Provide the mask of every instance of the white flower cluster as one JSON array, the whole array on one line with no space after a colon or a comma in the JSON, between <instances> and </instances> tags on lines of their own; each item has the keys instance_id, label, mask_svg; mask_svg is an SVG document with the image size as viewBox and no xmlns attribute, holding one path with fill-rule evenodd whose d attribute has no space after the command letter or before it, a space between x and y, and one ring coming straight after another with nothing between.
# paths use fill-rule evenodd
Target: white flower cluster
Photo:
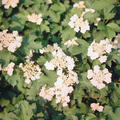
<instances>
[{"instance_id":1,"label":"white flower cluster","mask_svg":"<svg viewBox=\"0 0 120 120\"><path fill-rule=\"evenodd\" d=\"M104 107L100 105L98 104L100 103L92 103L90 106L93 111L97 111L96 110L99 112L102 112Z\"/></svg>"},{"instance_id":2,"label":"white flower cluster","mask_svg":"<svg viewBox=\"0 0 120 120\"><path fill-rule=\"evenodd\" d=\"M104 88L105 88L105 86L104 82L108 83L107 84L111 83L111 79L112 75L108 70L107 68L106 68L102 70L99 69L101 68L97 65L93 67L95 68L92 70L90 70L92 69L88 70L87 78L90 79L91 84L96 87L96 88L100 90Z\"/></svg>"},{"instance_id":3,"label":"white flower cluster","mask_svg":"<svg viewBox=\"0 0 120 120\"><path fill-rule=\"evenodd\" d=\"M51 0L47 0L48 4L52 4L54 2Z\"/></svg>"},{"instance_id":4,"label":"white flower cluster","mask_svg":"<svg viewBox=\"0 0 120 120\"><path fill-rule=\"evenodd\" d=\"M101 40L100 43L96 43L95 41L92 42L88 49L88 54L86 55L90 56L91 59L94 60L98 58L100 59L98 60L102 63L106 62L107 58L106 54L111 52L113 47L113 46L108 38L104 39L106 40Z\"/></svg>"},{"instance_id":5,"label":"white flower cluster","mask_svg":"<svg viewBox=\"0 0 120 120\"><path fill-rule=\"evenodd\" d=\"M10 6L13 8L17 7L17 5L19 2L19 0L2 0L2 5L4 5L4 8L9 9Z\"/></svg>"},{"instance_id":6,"label":"white flower cluster","mask_svg":"<svg viewBox=\"0 0 120 120\"><path fill-rule=\"evenodd\" d=\"M24 74L25 79L26 77L25 82L26 84L30 84L32 80L33 81L39 79L41 74L41 69L38 64L37 65L34 61L26 60L26 62L24 66L23 63L20 63L19 66L22 70Z\"/></svg>"},{"instance_id":7,"label":"white flower cluster","mask_svg":"<svg viewBox=\"0 0 120 120\"><path fill-rule=\"evenodd\" d=\"M90 9L86 8L85 10L79 18L77 14L75 14L70 18L70 22L67 24L72 28L74 28L74 31L79 32L79 31L84 34L87 30L90 30L90 28L88 20L84 20L83 16L87 13L89 12L93 13L96 11L94 9Z\"/></svg>"},{"instance_id":8,"label":"white flower cluster","mask_svg":"<svg viewBox=\"0 0 120 120\"><path fill-rule=\"evenodd\" d=\"M9 50L7 51L14 52L18 49L16 48L19 48L21 46L22 38L23 37L19 36L17 31L13 31L13 33L7 33L8 30L4 30L3 32L0 32L0 51L4 49L2 48L6 48Z\"/></svg>"},{"instance_id":9,"label":"white flower cluster","mask_svg":"<svg viewBox=\"0 0 120 120\"><path fill-rule=\"evenodd\" d=\"M50 52L52 53L52 54L54 58L55 59L52 59L49 63L48 60L45 64L46 69L51 70L55 70L53 69L57 67L60 68L66 68L70 71L73 70L74 66L75 66L73 58L69 57L71 56L66 56L66 55L62 50L60 47L59 48L57 44L54 44L53 46L53 50L52 48ZM49 46L46 48L42 50L47 50L47 52L50 48L50 46Z\"/></svg>"},{"instance_id":10,"label":"white flower cluster","mask_svg":"<svg viewBox=\"0 0 120 120\"><path fill-rule=\"evenodd\" d=\"M32 13L32 14L27 16L28 20L28 21L38 24L36 25L40 25L43 19L42 18L42 14L41 13L39 14Z\"/></svg>"},{"instance_id":11,"label":"white flower cluster","mask_svg":"<svg viewBox=\"0 0 120 120\"><path fill-rule=\"evenodd\" d=\"M14 75L13 74L15 63L12 62L8 64L8 66L3 69L3 71L7 71L7 74L10 76Z\"/></svg>"},{"instance_id":12,"label":"white flower cluster","mask_svg":"<svg viewBox=\"0 0 120 120\"><path fill-rule=\"evenodd\" d=\"M68 47L75 45L79 45L78 44L76 41L78 40L77 37L75 37L71 40L69 40L64 43L64 45L66 45Z\"/></svg>"},{"instance_id":13,"label":"white flower cluster","mask_svg":"<svg viewBox=\"0 0 120 120\"><path fill-rule=\"evenodd\" d=\"M84 5L84 1L80 1L79 3L76 3L72 6L75 8L77 8L82 9L87 7Z\"/></svg>"},{"instance_id":14,"label":"white flower cluster","mask_svg":"<svg viewBox=\"0 0 120 120\"><path fill-rule=\"evenodd\" d=\"M72 86L76 83L78 83L78 78L77 73L73 71L74 66L75 66L73 58L70 57L66 55L65 54L60 47L59 48L57 44L53 44L55 45L53 47L49 46L43 50L42 49L42 53L47 52L45 51L49 52L48 51L52 53L53 57L53 58L49 63L48 60L45 64L46 69L51 70L55 70L53 69L57 68L57 73L58 77L56 82L55 82L53 87L46 90L45 86L43 86L39 95L45 99L49 100L50 101L52 100L53 96L56 96L56 104L61 103L64 107L67 106L70 101L70 97L67 95L73 91L73 87ZM68 72L64 73L63 69L67 69L67 71Z\"/></svg>"}]
</instances>

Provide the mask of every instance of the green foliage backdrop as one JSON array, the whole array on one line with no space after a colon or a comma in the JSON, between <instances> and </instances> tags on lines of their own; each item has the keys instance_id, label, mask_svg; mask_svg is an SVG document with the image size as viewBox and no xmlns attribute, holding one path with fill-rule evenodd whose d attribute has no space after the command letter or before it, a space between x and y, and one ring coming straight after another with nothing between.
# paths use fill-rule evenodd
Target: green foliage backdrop
<instances>
[{"instance_id":1,"label":"green foliage backdrop","mask_svg":"<svg viewBox=\"0 0 120 120\"><path fill-rule=\"evenodd\" d=\"M94 9L96 13L89 13L85 14L84 18L88 20L90 25L90 30L85 32L85 35L79 32L75 32L68 24L72 15L76 14L81 15L81 11L77 9L73 8L73 4L78 2L81 0L53 0L51 4L48 4L47 0L19 0L19 4L14 8L5 9L3 4L2 6L2 0L0 2L0 32L7 29L11 32L17 30L22 38L22 43L21 47L17 49L14 53L9 52L7 49L3 49L0 53L0 64L4 69L11 61L15 63L14 73L12 76L8 76L6 72L0 70L0 120L120 120L120 60L120 56L116 55L119 53L115 48L108 56L106 63L102 64L97 60L92 61L87 55L89 45L91 44L94 39L97 43L106 38L108 38L113 41L120 32L120 0L84 0L86 7ZM44 65L46 61L50 61L52 57L50 53L40 54L39 50L47 46L48 44L52 45L56 43L61 47L65 54L72 57L75 62L75 66L74 70L78 75L79 84L74 84L74 91L70 95L70 102L68 106L64 107L60 104L55 104L55 98L49 102L41 97L39 95L40 90L46 83L48 88L53 86L57 78L56 71L50 71L45 69ZM34 50L34 54L32 60L36 61L40 66L43 72L39 80L33 81L31 85L26 85L21 69L19 68L19 64L25 62L25 57L28 56L31 49ZM96 65L100 65L102 69L103 68L107 67L112 75L112 82L106 85L105 89L99 90L93 86L87 78L87 71ZM33 13L37 14L42 13L43 20L40 25L33 23L28 21L27 16ZM95 112L91 110L90 104L94 102L99 102L104 108L103 112ZM79 38L78 39L78 46L72 46L68 48L64 45L65 42L75 37ZM97 26L94 25L98 16L101 20Z\"/></svg>"}]
</instances>

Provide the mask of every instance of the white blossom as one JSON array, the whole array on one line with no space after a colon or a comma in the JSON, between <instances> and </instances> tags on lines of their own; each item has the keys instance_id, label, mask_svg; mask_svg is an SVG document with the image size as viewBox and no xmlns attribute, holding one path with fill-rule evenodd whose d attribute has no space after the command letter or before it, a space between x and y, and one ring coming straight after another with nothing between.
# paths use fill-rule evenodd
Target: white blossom
<instances>
[{"instance_id":1,"label":"white blossom","mask_svg":"<svg viewBox=\"0 0 120 120\"><path fill-rule=\"evenodd\" d=\"M93 60L97 59L98 58L101 63L103 63L107 61L107 57L106 54L111 52L113 47L113 45L112 45L110 40L108 39L104 39L106 40L101 40L100 43L96 43L95 41L92 42L88 49L88 51L87 55Z\"/></svg>"},{"instance_id":2,"label":"white blossom","mask_svg":"<svg viewBox=\"0 0 120 120\"><path fill-rule=\"evenodd\" d=\"M54 64L52 64L52 63L47 61L45 64L44 64L47 70L54 70Z\"/></svg>"},{"instance_id":3,"label":"white blossom","mask_svg":"<svg viewBox=\"0 0 120 120\"><path fill-rule=\"evenodd\" d=\"M54 2L51 0L47 0L48 4L52 4Z\"/></svg>"},{"instance_id":4,"label":"white blossom","mask_svg":"<svg viewBox=\"0 0 120 120\"><path fill-rule=\"evenodd\" d=\"M70 99L69 94L73 91L73 87L72 87L75 83L79 84L78 77L77 73L73 71L73 70L75 66L75 64L74 59L69 56L67 56L57 44L54 44L53 47L49 45L46 48L40 49L44 52L42 53L47 52L51 52L53 56L53 59L52 60L48 62L48 61L44 64L46 68L46 69L50 70L54 70L57 69L57 74L58 76L56 82L55 81L54 86L48 89L44 88L46 87L44 85L41 90L39 95L45 99L48 99L46 100L51 101L54 95L56 98L56 104L61 103L62 103L63 107L67 106L70 101ZM65 73L64 74L64 69L67 72ZM52 94L51 92L52 89Z\"/></svg>"},{"instance_id":5,"label":"white blossom","mask_svg":"<svg viewBox=\"0 0 120 120\"><path fill-rule=\"evenodd\" d=\"M9 7L15 8L16 7L17 7L18 2L19 4L19 0L2 0L2 6L3 4L5 9L9 9Z\"/></svg>"},{"instance_id":6,"label":"white blossom","mask_svg":"<svg viewBox=\"0 0 120 120\"><path fill-rule=\"evenodd\" d=\"M74 14L70 19L70 22L68 24L71 28L75 28L73 29L77 32L81 31L80 32L84 34L87 30L90 30L90 28L89 24L87 20L84 21L82 17L79 18L77 15L78 14Z\"/></svg>"},{"instance_id":7,"label":"white blossom","mask_svg":"<svg viewBox=\"0 0 120 120\"><path fill-rule=\"evenodd\" d=\"M93 111L97 111L96 110L99 112L102 112L104 107L99 105L99 103L91 103L91 105L90 106Z\"/></svg>"},{"instance_id":8,"label":"white blossom","mask_svg":"<svg viewBox=\"0 0 120 120\"><path fill-rule=\"evenodd\" d=\"M77 8L82 9L87 7L84 5L84 1L80 1L79 3L76 3L72 6L75 8Z\"/></svg>"},{"instance_id":9,"label":"white blossom","mask_svg":"<svg viewBox=\"0 0 120 120\"><path fill-rule=\"evenodd\" d=\"M8 64L9 65L2 70L7 71L7 74L10 76L14 75L13 74L15 63L12 62Z\"/></svg>"},{"instance_id":10,"label":"white blossom","mask_svg":"<svg viewBox=\"0 0 120 120\"><path fill-rule=\"evenodd\" d=\"M20 68L22 69L24 77L26 78L25 83L30 84L32 80L33 81L39 79L41 75L41 69L38 64L37 65L34 61L30 61L29 59L25 61L27 62L25 64L21 63L19 65Z\"/></svg>"},{"instance_id":11,"label":"white blossom","mask_svg":"<svg viewBox=\"0 0 120 120\"><path fill-rule=\"evenodd\" d=\"M47 101L51 101L54 95L54 88L49 88L51 89L46 90L46 86L47 85L43 86L39 95L39 96L44 97L42 98L49 100Z\"/></svg>"},{"instance_id":12,"label":"white blossom","mask_svg":"<svg viewBox=\"0 0 120 120\"><path fill-rule=\"evenodd\" d=\"M41 13L39 14L32 13L32 14L27 16L28 20L28 21L38 24L36 25L40 25L43 20L42 18L42 14Z\"/></svg>"},{"instance_id":13,"label":"white blossom","mask_svg":"<svg viewBox=\"0 0 120 120\"><path fill-rule=\"evenodd\" d=\"M61 68L60 67L57 71L57 75L61 76L63 72L63 69Z\"/></svg>"},{"instance_id":14,"label":"white blossom","mask_svg":"<svg viewBox=\"0 0 120 120\"><path fill-rule=\"evenodd\" d=\"M104 56L100 56L99 60L102 64L103 63L107 61L107 56L105 54Z\"/></svg>"},{"instance_id":15,"label":"white blossom","mask_svg":"<svg viewBox=\"0 0 120 120\"><path fill-rule=\"evenodd\" d=\"M79 31L84 34L87 30L90 30L90 26L88 20L84 20L84 15L89 12L94 13L95 11L95 10L90 8L86 8L85 7L84 2L85 1L80 1L79 4L77 3L74 4L74 7L80 8L84 8L86 9L85 10L85 12L84 10L79 18L77 14L75 14L71 17L69 22L68 24L72 29L73 27L74 31L79 32Z\"/></svg>"},{"instance_id":16,"label":"white blossom","mask_svg":"<svg viewBox=\"0 0 120 120\"><path fill-rule=\"evenodd\" d=\"M77 37L75 37L71 40L69 40L64 43L64 45L66 45L68 47L75 45L77 45L79 44L75 41L77 41Z\"/></svg>"},{"instance_id":17,"label":"white blossom","mask_svg":"<svg viewBox=\"0 0 120 120\"><path fill-rule=\"evenodd\" d=\"M18 49L16 48L19 48L21 46L22 38L23 37L19 36L17 31L13 31L13 33L8 33L7 34L8 30L2 30L4 31L0 32L0 51L4 49L2 48L6 48L9 50L7 51L14 52Z\"/></svg>"},{"instance_id":18,"label":"white blossom","mask_svg":"<svg viewBox=\"0 0 120 120\"><path fill-rule=\"evenodd\" d=\"M104 88L105 88L105 86L104 82L108 83L106 84L111 83L111 79L112 75L113 74L109 73L108 69L106 68L102 70L99 69L101 68L97 65L93 67L95 68L92 70L88 70L88 74L87 77L90 81L92 85L96 87L96 88L100 90Z\"/></svg>"}]
</instances>

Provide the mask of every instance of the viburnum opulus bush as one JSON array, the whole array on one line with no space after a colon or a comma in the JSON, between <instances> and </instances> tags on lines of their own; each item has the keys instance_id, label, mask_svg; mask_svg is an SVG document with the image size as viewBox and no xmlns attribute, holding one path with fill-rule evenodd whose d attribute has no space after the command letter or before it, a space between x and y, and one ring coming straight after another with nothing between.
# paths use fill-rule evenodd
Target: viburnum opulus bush
<instances>
[{"instance_id":1,"label":"viburnum opulus bush","mask_svg":"<svg viewBox=\"0 0 120 120\"><path fill-rule=\"evenodd\" d=\"M78 0L1 0L0 3L0 120L120 120L120 43L120 0L86 0L82 1Z\"/></svg>"}]
</instances>

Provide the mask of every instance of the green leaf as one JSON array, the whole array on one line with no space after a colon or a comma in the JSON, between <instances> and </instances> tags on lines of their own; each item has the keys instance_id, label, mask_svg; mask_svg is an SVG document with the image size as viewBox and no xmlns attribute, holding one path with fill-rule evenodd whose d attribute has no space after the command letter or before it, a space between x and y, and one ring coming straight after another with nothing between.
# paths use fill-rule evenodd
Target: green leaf
<instances>
[{"instance_id":1,"label":"green leaf","mask_svg":"<svg viewBox=\"0 0 120 120\"><path fill-rule=\"evenodd\" d=\"M70 40L75 37L75 33L74 29L69 28L71 27L67 27L61 31L61 36L64 42L65 41Z\"/></svg>"},{"instance_id":2,"label":"green leaf","mask_svg":"<svg viewBox=\"0 0 120 120\"><path fill-rule=\"evenodd\" d=\"M15 68L12 76L10 76L6 74L5 73L5 77L8 83L14 87L17 86L19 90L23 92L24 94L24 90L25 91L23 87L24 87L24 80L22 72L19 68Z\"/></svg>"},{"instance_id":3,"label":"green leaf","mask_svg":"<svg viewBox=\"0 0 120 120\"><path fill-rule=\"evenodd\" d=\"M108 27L107 28L107 37L112 39L112 38L116 36L116 33L115 32L112 28Z\"/></svg>"},{"instance_id":4,"label":"green leaf","mask_svg":"<svg viewBox=\"0 0 120 120\"><path fill-rule=\"evenodd\" d=\"M54 11L49 11L48 10L51 21L58 23L60 20L60 15L55 13Z\"/></svg>"},{"instance_id":5,"label":"green leaf","mask_svg":"<svg viewBox=\"0 0 120 120\"><path fill-rule=\"evenodd\" d=\"M25 23L27 20L27 15L28 15L27 11L23 10L21 11L17 14L13 16L12 15L12 20L10 25L10 29L13 31L14 30L16 30L20 32L24 29L25 25Z\"/></svg>"},{"instance_id":6,"label":"green leaf","mask_svg":"<svg viewBox=\"0 0 120 120\"><path fill-rule=\"evenodd\" d=\"M86 120L96 120L97 119L95 115L91 113L89 113L86 118Z\"/></svg>"},{"instance_id":7,"label":"green leaf","mask_svg":"<svg viewBox=\"0 0 120 120\"><path fill-rule=\"evenodd\" d=\"M72 56L75 55L82 54L82 56L83 58L87 56L87 50L89 45L85 40L79 39L77 41L79 44L79 46L76 46L70 47L68 51L69 51Z\"/></svg>"},{"instance_id":8,"label":"green leaf","mask_svg":"<svg viewBox=\"0 0 120 120\"><path fill-rule=\"evenodd\" d=\"M50 9L56 12L58 13L56 14L60 14L64 12L65 12L66 8L65 8L64 4L58 3L53 5L52 5Z\"/></svg>"},{"instance_id":9,"label":"green leaf","mask_svg":"<svg viewBox=\"0 0 120 120\"><path fill-rule=\"evenodd\" d=\"M100 30L106 30L106 27L104 23L103 22L99 22L98 25L97 29Z\"/></svg>"},{"instance_id":10,"label":"green leaf","mask_svg":"<svg viewBox=\"0 0 120 120\"><path fill-rule=\"evenodd\" d=\"M101 42L99 41L104 39L106 35L105 31L94 31L93 34L94 40L97 42Z\"/></svg>"},{"instance_id":11,"label":"green leaf","mask_svg":"<svg viewBox=\"0 0 120 120\"><path fill-rule=\"evenodd\" d=\"M3 69L5 66L6 68L8 64L12 61L13 61L13 62L17 60L16 56L7 50L6 49L2 49L4 50L0 51L0 64L1 62Z\"/></svg>"},{"instance_id":12,"label":"green leaf","mask_svg":"<svg viewBox=\"0 0 120 120\"><path fill-rule=\"evenodd\" d=\"M51 26L51 33L54 34L63 29L62 28L62 27L57 24L54 24L54 22Z\"/></svg>"},{"instance_id":13,"label":"green leaf","mask_svg":"<svg viewBox=\"0 0 120 120\"><path fill-rule=\"evenodd\" d=\"M39 81L41 85L45 85L45 84L49 87L53 87L55 82L56 82L57 78L57 75L55 71L45 70L45 74L47 75L44 75L42 74L39 80Z\"/></svg>"},{"instance_id":14,"label":"green leaf","mask_svg":"<svg viewBox=\"0 0 120 120\"><path fill-rule=\"evenodd\" d=\"M21 48L18 50L24 55L29 55L29 51L32 50L39 50L39 49L43 47L41 46L43 46L41 41L34 41L39 38L37 37L39 36L34 35L36 34L32 32L33 33L28 33L30 34L23 37L23 42Z\"/></svg>"},{"instance_id":15,"label":"green leaf","mask_svg":"<svg viewBox=\"0 0 120 120\"><path fill-rule=\"evenodd\" d=\"M112 23L109 23L106 25L116 32L120 32L120 26L118 24L114 23L110 22Z\"/></svg>"},{"instance_id":16,"label":"green leaf","mask_svg":"<svg viewBox=\"0 0 120 120\"><path fill-rule=\"evenodd\" d=\"M92 7L93 8L97 10L100 10L105 8L109 8L109 7L114 5L112 4L116 1L112 0L95 0L97 1L93 2Z\"/></svg>"},{"instance_id":17,"label":"green leaf","mask_svg":"<svg viewBox=\"0 0 120 120\"><path fill-rule=\"evenodd\" d=\"M0 106L5 107L3 106L7 106L10 102L9 100L4 99L0 99Z\"/></svg>"},{"instance_id":18,"label":"green leaf","mask_svg":"<svg viewBox=\"0 0 120 120\"><path fill-rule=\"evenodd\" d=\"M33 104L30 105L27 101L23 100L24 101L20 101L19 104L16 105L15 108L16 109L15 112L18 117L19 115L19 119L22 120L30 120L34 113L33 111L35 110L36 106L37 105Z\"/></svg>"}]
</instances>

